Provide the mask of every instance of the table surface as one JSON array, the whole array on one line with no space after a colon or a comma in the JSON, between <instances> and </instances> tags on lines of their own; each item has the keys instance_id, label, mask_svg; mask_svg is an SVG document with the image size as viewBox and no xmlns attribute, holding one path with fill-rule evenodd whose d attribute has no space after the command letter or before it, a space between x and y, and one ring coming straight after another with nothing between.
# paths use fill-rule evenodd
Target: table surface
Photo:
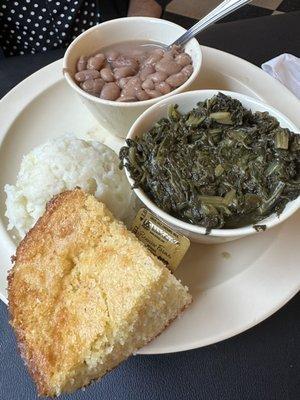
<instances>
[{"instance_id":1,"label":"table surface","mask_svg":"<svg viewBox=\"0 0 300 400\"><path fill-rule=\"evenodd\" d=\"M72 395L61 396L62 400L110 399L127 400L185 399L224 400L300 400L300 294L274 315L257 326L233 338L217 344L191 351L157 356L136 356L132 357L100 381L91 385L83 391L78 391ZM284 52L288 52L300 57L300 12L216 25L199 35L198 39L202 44L230 52L258 65L267 60ZM5 305L0 302L0 400L30 400L37 399L35 388L17 351L14 335L8 324L8 313ZM58 50L40 55L8 58L0 61L0 97L20 81L36 70L61 57L64 51Z\"/></svg>"}]
</instances>

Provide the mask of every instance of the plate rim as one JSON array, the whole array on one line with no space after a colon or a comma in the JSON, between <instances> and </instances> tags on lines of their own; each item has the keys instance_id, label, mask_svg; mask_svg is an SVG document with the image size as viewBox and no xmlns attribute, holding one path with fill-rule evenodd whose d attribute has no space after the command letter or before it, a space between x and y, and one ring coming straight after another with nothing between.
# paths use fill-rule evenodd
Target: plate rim
<instances>
[{"instance_id":1,"label":"plate rim","mask_svg":"<svg viewBox=\"0 0 300 400\"><path fill-rule=\"evenodd\" d=\"M298 294L300 289L300 285L299 285L279 304L277 308L263 314L261 318L255 319L255 321L251 322L245 327L238 328L232 333L225 332L224 334L210 338L206 340L202 340L191 344L190 346L186 346L182 345L181 346L177 346L177 350L175 352L171 347L165 347L163 352L160 353L154 350L148 349L147 350L147 346L139 350L136 354L139 355L148 355L165 354L169 354L193 350L222 342L228 339L230 339L253 328L261 323L270 317L278 311L288 303L292 298Z\"/></svg>"},{"instance_id":2,"label":"plate rim","mask_svg":"<svg viewBox=\"0 0 300 400\"><path fill-rule=\"evenodd\" d=\"M0 134L0 147L10 127L19 114L39 95L64 79L62 71L62 58L53 62L30 75L16 86L0 100L0 116L2 123ZM300 280L291 291L272 307L267 311L254 320L249 320L248 324L236 328L229 332L225 331L223 334L193 342L189 345L166 346L162 349L154 349L146 347L140 350L137 354L162 354L185 351L205 346L222 341L243 332L260 323L283 307L287 302L299 292L300 288ZM274 86L273 90L282 91L285 98L287 95L291 101L296 101L300 103L296 96L285 87L258 67L245 60L226 52L201 45L203 53L203 65L204 67L209 57L216 57L227 58L228 64L223 61L226 66L224 74L237 79L232 71L227 71L230 64L235 63L242 64L253 70L254 75L259 74L264 78L262 84L260 82L261 92L265 86ZM5 238L5 246L11 249L11 239L1 222L0 227L0 237ZM300 126L300 116L295 116L292 118L284 112L284 114L294 122L296 126ZM7 304L7 296L0 290L0 299ZM24 95L21 99L17 97L20 89ZM3 247L3 240L0 246ZM267 101L263 97L262 101ZM5 107L5 114L3 110Z\"/></svg>"}]
</instances>

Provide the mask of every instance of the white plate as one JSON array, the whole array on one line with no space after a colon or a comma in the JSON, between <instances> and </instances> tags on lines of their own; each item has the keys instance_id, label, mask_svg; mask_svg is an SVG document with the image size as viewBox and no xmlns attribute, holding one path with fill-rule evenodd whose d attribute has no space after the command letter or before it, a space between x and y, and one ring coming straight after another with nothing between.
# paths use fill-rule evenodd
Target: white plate
<instances>
[{"instance_id":1,"label":"white plate","mask_svg":"<svg viewBox=\"0 0 300 400\"><path fill-rule=\"evenodd\" d=\"M187 311L169 327L166 331L139 353L145 354L167 353L191 349L214 343L237 334L253 326L269 316L285 304L300 289L300 271L299 267L300 251L300 212L284 223L269 231L229 243L214 245L193 244L176 274L190 288L194 301ZM117 151L123 142L98 129L97 124L62 78L62 61L59 60L34 74L21 83L0 101L0 172L0 257L1 261L0 278L0 295L2 300L6 302L6 286L7 272L10 267L10 257L15 251L15 244L12 236L6 231L5 204L5 196L2 189L5 183L14 183L22 155L48 139L68 132L84 137L99 139ZM258 98L279 109L298 126L300 126L299 102L293 94L258 68L237 57L203 46L204 64L200 78L194 88L214 88L236 91Z\"/></svg>"}]
</instances>

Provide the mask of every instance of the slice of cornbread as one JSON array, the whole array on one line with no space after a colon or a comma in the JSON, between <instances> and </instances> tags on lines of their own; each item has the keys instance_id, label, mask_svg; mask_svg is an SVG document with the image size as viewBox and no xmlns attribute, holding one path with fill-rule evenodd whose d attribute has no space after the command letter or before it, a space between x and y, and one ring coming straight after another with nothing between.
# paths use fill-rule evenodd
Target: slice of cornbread
<instances>
[{"instance_id":1,"label":"slice of cornbread","mask_svg":"<svg viewBox=\"0 0 300 400\"><path fill-rule=\"evenodd\" d=\"M11 323L15 330L21 353L37 385L40 395L58 395L63 392L69 392L88 384L91 380L101 377L138 349L158 335L191 301L191 297L181 284L157 258L153 256L123 224L115 219L109 210L92 196L86 194L78 188L58 195L48 205L45 213L20 244L14 258L14 265L9 276L9 308L11 315Z\"/></svg>"}]
</instances>

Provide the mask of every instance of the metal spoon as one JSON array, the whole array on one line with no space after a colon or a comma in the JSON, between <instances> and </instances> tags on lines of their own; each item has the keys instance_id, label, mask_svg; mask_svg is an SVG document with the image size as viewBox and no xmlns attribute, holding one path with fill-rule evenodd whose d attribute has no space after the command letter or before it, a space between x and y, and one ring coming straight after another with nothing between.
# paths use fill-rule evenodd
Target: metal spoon
<instances>
[{"instance_id":1,"label":"metal spoon","mask_svg":"<svg viewBox=\"0 0 300 400\"><path fill-rule=\"evenodd\" d=\"M168 51L174 45L182 46L188 41L200 32L207 28L207 27L245 5L253 0L225 0L221 3L207 15L194 25L175 41L166 48Z\"/></svg>"}]
</instances>

